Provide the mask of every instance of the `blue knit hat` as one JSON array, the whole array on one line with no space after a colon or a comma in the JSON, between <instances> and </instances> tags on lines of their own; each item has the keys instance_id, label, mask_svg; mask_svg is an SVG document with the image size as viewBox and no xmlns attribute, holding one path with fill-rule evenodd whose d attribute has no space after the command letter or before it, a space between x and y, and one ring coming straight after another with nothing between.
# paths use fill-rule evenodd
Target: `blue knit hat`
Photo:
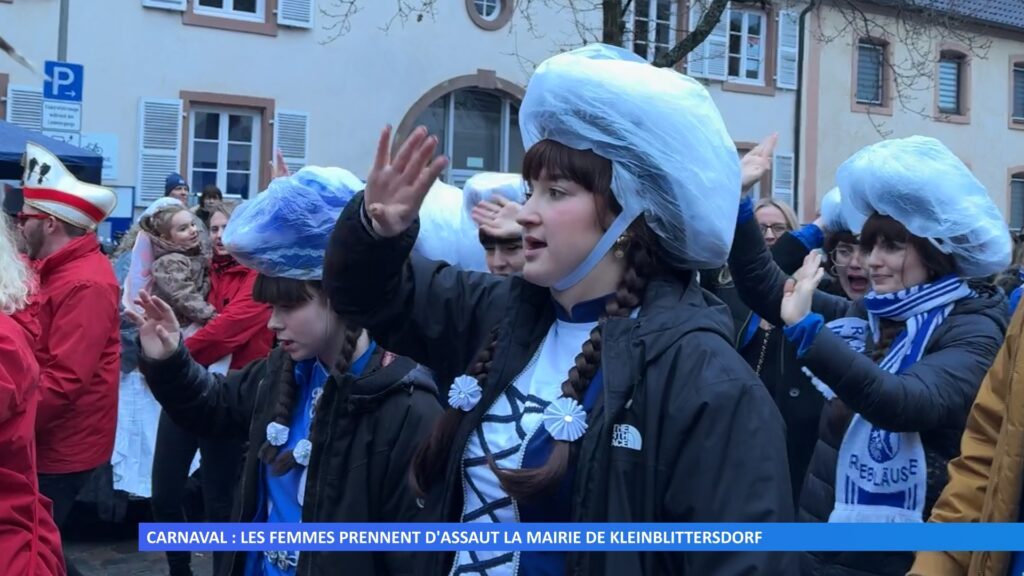
<instances>
[{"instance_id":1,"label":"blue knit hat","mask_svg":"<svg viewBox=\"0 0 1024 576\"><path fill-rule=\"evenodd\" d=\"M224 247L241 263L267 276L307 280L321 280L324 256L330 235L340 214L355 194L364 188L364 183L349 171L339 168L305 167L294 175L273 180L267 190L237 208L230 219L223 238Z\"/></svg>"},{"instance_id":2,"label":"blue knit hat","mask_svg":"<svg viewBox=\"0 0 1024 576\"><path fill-rule=\"evenodd\" d=\"M171 191L180 186L189 187L186 181L179 173L170 173L165 180L165 196L169 195Z\"/></svg>"}]
</instances>

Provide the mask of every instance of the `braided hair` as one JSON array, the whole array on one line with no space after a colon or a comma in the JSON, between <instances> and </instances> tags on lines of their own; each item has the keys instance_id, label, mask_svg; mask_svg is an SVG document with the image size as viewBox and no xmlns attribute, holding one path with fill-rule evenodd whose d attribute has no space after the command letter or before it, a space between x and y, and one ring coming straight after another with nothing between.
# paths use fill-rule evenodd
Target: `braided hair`
<instances>
[{"instance_id":1,"label":"braided hair","mask_svg":"<svg viewBox=\"0 0 1024 576\"><path fill-rule=\"evenodd\" d=\"M312 300L315 294L324 295L320 281L305 281L266 276L260 273L254 285L253 295L254 301L279 306L296 306ZM277 401L272 421L283 426L289 426L297 395L297 388L294 376L294 362L288 357L280 364L277 372L271 376L280 382ZM292 450L282 450L265 439L257 454L264 464L270 465L273 473L278 476L286 474L297 466ZM335 366L336 371L340 374L345 374L349 368L360 337L364 332L363 328L351 323L345 323L341 346ZM307 440L313 440L321 409L317 405L311 422ZM331 387L335 386L334 378L327 378L320 399L329 392Z\"/></svg>"},{"instance_id":2,"label":"braided hair","mask_svg":"<svg viewBox=\"0 0 1024 576\"><path fill-rule=\"evenodd\" d=\"M640 305L643 294L656 263L657 245L654 234L642 217L628 228L618 249L622 250L626 265L623 277L613 297L608 298L604 312L582 348L561 387L562 396L572 398L581 403L592 380L600 367L603 328L609 318L627 317ZM543 140L530 148L523 160L523 176L526 181L538 180L542 173L554 174L572 181L593 192L599 214L609 221L621 210L611 191L612 170L610 162L591 151L576 150L549 140ZM431 436L423 442L414 456L410 472L412 488L421 498L444 472L444 464L464 412L450 406L437 423ZM490 465L507 493L516 498L525 498L549 489L563 477L569 465L572 443L555 440L555 445L547 462L539 468L510 470L498 468L492 458ZM499 333L496 327L487 342L470 364L466 375L476 378L483 386L491 366Z\"/></svg>"}]
</instances>

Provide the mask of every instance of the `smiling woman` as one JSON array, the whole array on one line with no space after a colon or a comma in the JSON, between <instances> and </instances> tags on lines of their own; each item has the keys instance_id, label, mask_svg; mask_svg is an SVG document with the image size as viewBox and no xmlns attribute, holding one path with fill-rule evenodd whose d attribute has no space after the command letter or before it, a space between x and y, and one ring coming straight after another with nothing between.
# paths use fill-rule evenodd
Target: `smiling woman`
<instances>
[{"instance_id":1,"label":"smiling woman","mask_svg":"<svg viewBox=\"0 0 1024 576\"><path fill-rule=\"evenodd\" d=\"M798 348L797 357L827 401L800 501L801 520L826 522L923 522L946 482L946 463L957 454L967 415L980 383L998 351L1007 322L1003 293L976 279L1001 270L1010 258L1009 236L1004 219L981 184L954 154L934 138L914 137L887 141L864 148L842 164L836 179L841 193L840 209L853 234L860 232L860 246L850 246L849 262L869 267L872 290L856 303L815 290L821 278L820 255L811 253L791 280L772 261L754 221L749 200L742 204L730 264L738 290L747 304L770 322L785 324L784 335ZM905 575L914 557L910 553L844 553L809 553L802 560L802 574Z\"/></svg>"},{"instance_id":2,"label":"smiling woman","mask_svg":"<svg viewBox=\"0 0 1024 576\"><path fill-rule=\"evenodd\" d=\"M888 294L938 279L956 272L956 261L951 255L943 253L926 239L911 234L906 227L891 217L878 214L869 217L862 230L860 240L860 248L866 255L873 290L878 294Z\"/></svg>"},{"instance_id":3,"label":"smiling woman","mask_svg":"<svg viewBox=\"0 0 1024 576\"><path fill-rule=\"evenodd\" d=\"M188 325L192 324L203 325L214 316L216 311L206 300L209 289L209 279L207 271L210 256L208 246L200 242L198 218L180 204L172 203L140 219L140 228L148 234L148 239L152 244L152 264L153 292L170 303L180 321Z\"/></svg>"}]
</instances>

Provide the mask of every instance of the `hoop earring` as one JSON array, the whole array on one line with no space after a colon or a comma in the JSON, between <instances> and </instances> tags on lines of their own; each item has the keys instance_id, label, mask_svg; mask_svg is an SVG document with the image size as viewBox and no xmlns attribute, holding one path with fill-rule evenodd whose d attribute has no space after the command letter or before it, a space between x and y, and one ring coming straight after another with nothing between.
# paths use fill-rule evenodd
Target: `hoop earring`
<instances>
[{"instance_id":1,"label":"hoop earring","mask_svg":"<svg viewBox=\"0 0 1024 576\"><path fill-rule=\"evenodd\" d=\"M621 259L625 258L625 252L628 247L629 241L629 236L623 233L616 241L614 245L614 257L621 260Z\"/></svg>"}]
</instances>

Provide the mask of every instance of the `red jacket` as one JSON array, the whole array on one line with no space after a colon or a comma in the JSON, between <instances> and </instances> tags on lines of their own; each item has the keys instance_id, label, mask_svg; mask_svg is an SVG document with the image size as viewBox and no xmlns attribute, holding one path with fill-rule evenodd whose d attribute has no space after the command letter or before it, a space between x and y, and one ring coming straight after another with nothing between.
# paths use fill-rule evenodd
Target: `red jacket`
<instances>
[{"instance_id":1,"label":"red jacket","mask_svg":"<svg viewBox=\"0 0 1024 576\"><path fill-rule=\"evenodd\" d=\"M59 532L52 518L51 502L39 493L37 480L35 434L34 428L39 397L39 368L34 355L32 343L39 329L32 314L23 314L13 317L0 313L0 554L6 574L56 575L65 573Z\"/></svg>"},{"instance_id":2,"label":"red jacket","mask_svg":"<svg viewBox=\"0 0 1024 576\"><path fill-rule=\"evenodd\" d=\"M41 398L38 410L36 432L39 472L51 474L69 473L89 470L109 461L113 448L117 419L120 355L119 289L110 263L102 253L95 234L88 234L74 240L53 255L34 264L39 277L38 312L41 335L36 353L41 370Z\"/></svg>"},{"instance_id":3,"label":"red jacket","mask_svg":"<svg viewBox=\"0 0 1024 576\"><path fill-rule=\"evenodd\" d=\"M273 334L267 327L271 311L270 306L255 302L252 298L253 287L258 272L243 266L232 258L217 256L211 266L210 273L211 288L207 300L217 311L217 316L186 340L185 344L193 358L201 365L208 366L232 353L231 370L242 368L254 360L265 358L273 345Z\"/></svg>"}]
</instances>

